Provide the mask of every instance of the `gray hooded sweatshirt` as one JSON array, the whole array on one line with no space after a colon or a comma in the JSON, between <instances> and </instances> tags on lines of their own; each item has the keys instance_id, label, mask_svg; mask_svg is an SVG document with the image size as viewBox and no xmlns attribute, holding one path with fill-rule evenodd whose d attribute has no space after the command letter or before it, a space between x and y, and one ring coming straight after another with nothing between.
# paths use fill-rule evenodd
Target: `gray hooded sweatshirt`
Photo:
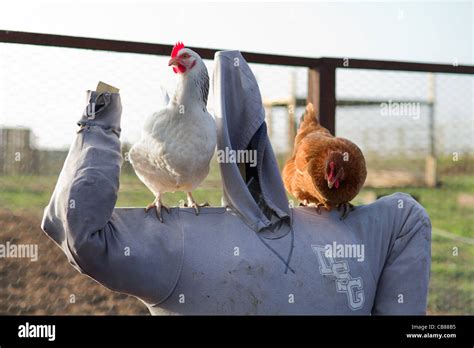
<instances>
[{"instance_id":1,"label":"gray hooded sweatshirt","mask_svg":"<svg viewBox=\"0 0 474 348\"><path fill-rule=\"evenodd\" d=\"M226 207L202 208L199 217L190 208L172 208L162 224L153 213L146 214L143 208L115 208L122 160L119 141L121 109L120 94L93 94L79 123L82 127L71 147L50 202L45 210L42 228L62 249L73 266L109 289L135 296L145 303L152 314L312 314L326 315L425 314L430 268L431 223L424 208L408 195L399 193L384 197L371 204L358 207L342 222L338 211L317 213L314 208L305 207L293 208L288 203L276 161L267 135L260 93L254 75L238 50L216 53L214 79L215 113L218 129L218 151L252 150L257 156L257 165L230 160L220 164Z\"/></svg>"}]
</instances>

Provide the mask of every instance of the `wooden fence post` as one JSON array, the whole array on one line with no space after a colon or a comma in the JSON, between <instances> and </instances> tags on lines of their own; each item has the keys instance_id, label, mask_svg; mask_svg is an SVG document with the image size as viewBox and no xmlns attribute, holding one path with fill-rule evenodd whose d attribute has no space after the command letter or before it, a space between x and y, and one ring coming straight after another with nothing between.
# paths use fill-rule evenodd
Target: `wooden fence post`
<instances>
[{"instance_id":1,"label":"wooden fence post","mask_svg":"<svg viewBox=\"0 0 474 348\"><path fill-rule=\"evenodd\" d=\"M309 68L308 75L308 92L307 101L313 103L315 109L320 121L321 125L328 129L335 136L335 124L336 102L336 73L335 75L336 67L324 63L315 68Z\"/></svg>"}]
</instances>

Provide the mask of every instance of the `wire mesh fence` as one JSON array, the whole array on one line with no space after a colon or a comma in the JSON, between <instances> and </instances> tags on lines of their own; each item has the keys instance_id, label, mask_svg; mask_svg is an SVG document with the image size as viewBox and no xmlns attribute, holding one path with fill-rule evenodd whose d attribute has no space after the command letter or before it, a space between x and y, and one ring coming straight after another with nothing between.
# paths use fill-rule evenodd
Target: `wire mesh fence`
<instances>
[{"instance_id":1,"label":"wire mesh fence","mask_svg":"<svg viewBox=\"0 0 474 348\"><path fill-rule=\"evenodd\" d=\"M474 146L470 139L473 128L473 80L472 76L423 73L358 70L341 70L338 74L337 96L338 100L337 119L337 134L354 140L362 149L368 160L369 174L367 185L378 187L434 186L440 184L439 171L446 171L446 164L461 157L472 166L472 158ZM459 166L455 171L462 171L469 168Z\"/></svg>"},{"instance_id":2,"label":"wire mesh fence","mask_svg":"<svg viewBox=\"0 0 474 348\"><path fill-rule=\"evenodd\" d=\"M0 224L0 245L37 245L37 259L9 257L0 259L0 314L147 314L145 306L135 298L111 292L72 268L63 254L41 231L40 222L43 208L47 205L69 146L73 139L85 104L86 89L94 89L99 79L120 88L123 107L121 136L124 158L130 145L139 138L144 119L160 107L161 86L173 94L176 78L167 64L168 57L136 54L0 43ZM474 258L474 250L472 245L474 213L473 170L474 147L470 139L474 129L473 96L473 76L464 75L337 69L336 134L350 139L360 146L366 157L369 169L367 187L358 198L358 202L367 203L379 196L398 190L409 191L427 207L436 229L468 239L461 240L444 236L434 246L434 269L429 309L431 313L474 313L472 289L474 274L468 265ZM303 111L308 88L308 68L258 64L250 64L260 86L272 146L282 166L292 149L293 137ZM145 206L153 197L136 178L129 163L123 164L118 206ZM210 174L195 197L220 206L221 192L217 162L213 161ZM182 196L171 195L167 198L173 206ZM213 113L213 95L209 95L208 110ZM213 61L205 61L212 77ZM461 250L460 256L453 256L454 248ZM451 223L462 216L464 221Z\"/></svg>"}]
</instances>

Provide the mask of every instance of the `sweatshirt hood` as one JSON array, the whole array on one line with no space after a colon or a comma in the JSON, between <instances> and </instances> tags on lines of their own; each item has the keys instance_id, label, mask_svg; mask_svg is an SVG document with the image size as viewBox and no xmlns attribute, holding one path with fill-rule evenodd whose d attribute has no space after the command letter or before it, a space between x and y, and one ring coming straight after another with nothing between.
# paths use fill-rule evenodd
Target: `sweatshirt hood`
<instances>
[{"instance_id":1,"label":"sweatshirt hood","mask_svg":"<svg viewBox=\"0 0 474 348\"><path fill-rule=\"evenodd\" d=\"M265 113L258 84L248 64L239 51L222 51L216 53L213 84L214 92L214 109L218 134L217 141L218 159L223 183L224 203L239 215L249 227L258 232L264 232L269 238L280 237L288 232L290 219L290 209L277 162L268 137L265 119Z\"/></svg>"}]
</instances>

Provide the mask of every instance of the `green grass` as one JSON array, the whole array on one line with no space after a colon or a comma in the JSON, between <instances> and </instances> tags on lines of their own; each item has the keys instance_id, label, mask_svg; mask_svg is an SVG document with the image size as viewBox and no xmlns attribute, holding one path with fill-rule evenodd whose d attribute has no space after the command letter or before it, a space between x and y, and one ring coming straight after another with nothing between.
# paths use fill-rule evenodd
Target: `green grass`
<instances>
[{"instance_id":1,"label":"green grass","mask_svg":"<svg viewBox=\"0 0 474 348\"><path fill-rule=\"evenodd\" d=\"M436 228L448 231L463 236L474 238L474 207L465 207L459 206L457 200L459 193L465 193L474 195L474 176L461 175L459 176L448 176L442 177L442 183L441 187L435 189L431 188L411 188L383 189L368 189L363 191L371 191L375 192L377 196L390 194L399 191L408 193L415 197L426 209L431 219L432 223Z\"/></svg>"},{"instance_id":2,"label":"green grass","mask_svg":"<svg viewBox=\"0 0 474 348\"><path fill-rule=\"evenodd\" d=\"M43 209L48 203L54 188L58 176L0 176L0 210L6 210L28 212L37 215L41 214Z\"/></svg>"},{"instance_id":3,"label":"green grass","mask_svg":"<svg viewBox=\"0 0 474 348\"><path fill-rule=\"evenodd\" d=\"M48 176L0 176L0 209L5 209L13 211L31 212L41 215L44 208L48 203L55 186L58 177L56 175ZM119 207L143 207L153 201L153 195L139 179L135 175L123 171L120 180L120 187L118 200L116 206ZM199 202L206 201L212 205L216 206L220 206L222 193L221 189L220 174L217 163L217 161L212 161L211 170L207 178L193 194L194 198ZM178 205L180 200L186 201L186 194L181 192L164 194L163 201L171 206Z\"/></svg>"},{"instance_id":4,"label":"green grass","mask_svg":"<svg viewBox=\"0 0 474 348\"><path fill-rule=\"evenodd\" d=\"M432 245L432 263L430 287L428 303L428 309L431 314L474 314L474 246L434 235ZM453 248L458 247L458 256L453 256Z\"/></svg>"},{"instance_id":5,"label":"green grass","mask_svg":"<svg viewBox=\"0 0 474 348\"><path fill-rule=\"evenodd\" d=\"M474 246L433 234L432 248L432 270L428 311L432 314L474 314ZM474 177L466 175L449 175L442 177L443 186L435 189L427 188L371 189L363 191L373 191L377 195L390 194L397 191L406 192L416 197L429 213L434 229L440 229L461 236L474 238L474 208L460 207L457 202L457 198L460 193L474 194ZM8 210L21 213L25 213L40 217L44 208L48 202L58 176L0 176L0 210ZM130 207L143 207L152 201L154 197L142 183L132 174L122 174L117 206ZM208 178L194 194L197 201L202 202L206 201L213 205L220 206L221 198L220 175L215 162ZM180 200L185 200L185 193L165 194L164 201L171 205L177 205ZM453 256L453 247L457 247L459 251L459 256Z\"/></svg>"}]
</instances>

